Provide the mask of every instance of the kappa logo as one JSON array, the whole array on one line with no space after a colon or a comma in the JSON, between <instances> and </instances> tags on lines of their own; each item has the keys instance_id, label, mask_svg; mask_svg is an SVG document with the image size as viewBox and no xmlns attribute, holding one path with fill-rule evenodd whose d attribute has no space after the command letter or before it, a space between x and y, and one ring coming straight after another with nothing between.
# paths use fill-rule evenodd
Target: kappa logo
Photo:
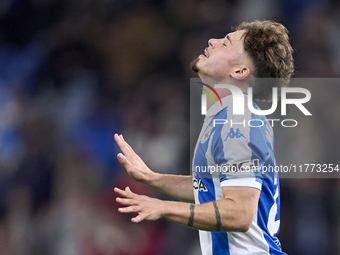
<instances>
[{"instance_id":1,"label":"kappa logo","mask_svg":"<svg viewBox=\"0 0 340 255\"><path fill-rule=\"evenodd\" d=\"M200 180L197 180L196 177L193 181L193 187L195 190L207 192L208 190L200 178Z\"/></svg>"},{"instance_id":2,"label":"kappa logo","mask_svg":"<svg viewBox=\"0 0 340 255\"><path fill-rule=\"evenodd\" d=\"M223 141L225 141L229 138L231 139L244 137L245 138L246 138L241 132L239 128L236 129L236 133L234 130L234 128L231 128L230 131L227 136L225 140Z\"/></svg>"}]
</instances>

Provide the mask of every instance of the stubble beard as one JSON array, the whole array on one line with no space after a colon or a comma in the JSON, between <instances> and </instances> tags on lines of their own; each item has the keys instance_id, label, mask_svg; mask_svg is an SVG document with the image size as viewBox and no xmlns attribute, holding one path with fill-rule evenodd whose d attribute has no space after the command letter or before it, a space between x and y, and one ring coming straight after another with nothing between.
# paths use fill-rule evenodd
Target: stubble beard
<instances>
[{"instance_id":1,"label":"stubble beard","mask_svg":"<svg viewBox=\"0 0 340 255\"><path fill-rule=\"evenodd\" d=\"M191 62L189 66L193 72L198 73L199 71L199 67L198 69L197 64L199 60L199 58L194 59L192 62Z\"/></svg>"}]
</instances>

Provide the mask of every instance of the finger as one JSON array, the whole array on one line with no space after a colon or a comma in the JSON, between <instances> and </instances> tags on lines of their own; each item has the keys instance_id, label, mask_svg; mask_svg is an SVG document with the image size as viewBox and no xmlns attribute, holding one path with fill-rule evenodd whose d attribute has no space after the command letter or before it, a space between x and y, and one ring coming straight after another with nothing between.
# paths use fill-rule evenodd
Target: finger
<instances>
[{"instance_id":1,"label":"finger","mask_svg":"<svg viewBox=\"0 0 340 255\"><path fill-rule=\"evenodd\" d=\"M127 199L118 197L117 196L116 201L122 205L128 206L133 205L137 204L136 203L136 201L132 199Z\"/></svg>"},{"instance_id":2,"label":"finger","mask_svg":"<svg viewBox=\"0 0 340 255\"><path fill-rule=\"evenodd\" d=\"M114 192L120 195L120 196L124 196L125 198L125 195L123 191L123 190L120 189L116 187L114 188Z\"/></svg>"},{"instance_id":3,"label":"finger","mask_svg":"<svg viewBox=\"0 0 340 255\"><path fill-rule=\"evenodd\" d=\"M114 188L114 192L125 198L132 198L132 197L131 193L129 193L116 187Z\"/></svg>"},{"instance_id":4,"label":"finger","mask_svg":"<svg viewBox=\"0 0 340 255\"><path fill-rule=\"evenodd\" d=\"M126 207L118 208L118 211L122 213L138 213L139 211L137 207L135 206L128 206L130 207Z\"/></svg>"},{"instance_id":5,"label":"finger","mask_svg":"<svg viewBox=\"0 0 340 255\"><path fill-rule=\"evenodd\" d=\"M123 154L127 155L131 155L132 152L133 154L133 152L129 147L125 141L119 136L117 135L119 134L115 134L114 137L115 140L117 144L120 148L123 153Z\"/></svg>"},{"instance_id":6,"label":"finger","mask_svg":"<svg viewBox=\"0 0 340 255\"><path fill-rule=\"evenodd\" d=\"M119 147L123 152L124 153L128 152L129 150L130 149L126 146L126 142L117 134L114 135L115 140ZM125 151L125 152L123 151L124 149Z\"/></svg>"},{"instance_id":7,"label":"finger","mask_svg":"<svg viewBox=\"0 0 340 255\"><path fill-rule=\"evenodd\" d=\"M132 166L132 165L128 159L121 153L119 153L118 155L117 153L117 158L121 165L123 165L124 168L127 169Z\"/></svg>"},{"instance_id":8,"label":"finger","mask_svg":"<svg viewBox=\"0 0 340 255\"><path fill-rule=\"evenodd\" d=\"M126 187L125 190L122 190L116 187L115 186L114 190L116 193L126 198L131 198L135 197L136 194L131 191L129 187Z\"/></svg>"},{"instance_id":9,"label":"finger","mask_svg":"<svg viewBox=\"0 0 340 255\"><path fill-rule=\"evenodd\" d=\"M129 197L133 198L131 197L136 197L134 196L138 194L133 193L129 187L127 186L125 189L125 191L129 196Z\"/></svg>"},{"instance_id":10,"label":"finger","mask_svg":"<svg viewBox=\"0 0 340 255\"><path fill-rule=\"evenodd\" d=\"M127 192L132 193L134 194L128 186L125 188L126 193Z\"/></svg>"},{"instance_id":11,"label":"finger","mask_svg":"<svg viewBox=\"0 0 340 255\"><path fill-rule=\"evenodd\" d=\"M141 214L138 215L130 220L133 221L131 222L138 223L144 220L146 217Z\"/></svg>"},{"instance_id":12,"label":"finger","mask_svg":"<svg viewBox=\"0 0 340 255\"><path fill-rule=\"evenodd\" d=\"M124 141L126 146L133 152L134 152L134 151L130 145L126 142L122 134L120 136L123 141Z\"/></svg>"}]
</instances>

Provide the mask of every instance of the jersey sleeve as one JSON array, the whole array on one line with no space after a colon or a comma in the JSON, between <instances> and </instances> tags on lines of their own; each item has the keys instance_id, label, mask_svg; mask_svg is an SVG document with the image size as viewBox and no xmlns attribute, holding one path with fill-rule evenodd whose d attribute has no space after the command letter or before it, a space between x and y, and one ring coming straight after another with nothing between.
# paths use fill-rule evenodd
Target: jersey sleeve
<instances>
[{"instance_id":1,"label":"jersey sleeve","mask_svg":"<svg viewBox=\"0 0 340 255\"><path fill-rule=\"evenodd\" d=\"M240 186L253 187L261 190L262 186L262 168L265 161L268 156L267 146L265 141L266 137L262 133L260 128L251 128L248 124L248 120L251 119L251 114L247 120L244 116L235 117L231 120L229 119L227 124L221 126L216 129L216 133L211 152L215 162L220 169L219 176L222 187L233 186ZM231 128L230 123L234 123ZM252 124L255 125L254 121Z\"/></svg>"}]
</instances>

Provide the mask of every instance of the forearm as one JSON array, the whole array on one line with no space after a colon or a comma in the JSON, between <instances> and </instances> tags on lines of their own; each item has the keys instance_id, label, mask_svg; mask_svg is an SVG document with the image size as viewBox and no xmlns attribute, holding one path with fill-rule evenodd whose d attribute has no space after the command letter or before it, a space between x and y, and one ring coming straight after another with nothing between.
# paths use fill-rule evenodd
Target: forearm
<instances>
[{"instance_id":1,"label":"forearm","mask_svg":"<svg viewBox=\"0 0 340 255\"><path fill-rule=\"evenodd\" d=\"M250 226L248 218L246 215L246 208L237 205L232 200L224 199L213 202L197 205L194 206L194 208L190 208L191 204L180 202L164 201L164 205L163 218L183 225L192 227L196 229L208 231L233 231L246 232Z\"/></svg>"},{"instance_id":2,"label":"forearm","mask_svg":"<svg viewBox=\"0 0 340 255\"><path fill-rule=\"evenodd\" d=\"M115 187L115 191L120 197L115 198L117 202L124 206L118 209L122 213L137 213L138 215L130 220L136 223L146 220L155 220L162 218L200 230L213 231L227 231L236 232L234 231L244 232L248 231L254 218L258 203L260 192L257 188L249 187L223 187L222 191L224 199L203 204L195 205L183 202L165 201L142 195L138 195L132 192L128 186L123 190Z\"/></svg>"},{"instance_id":3,"label":"forearm","mask_svg":"<svg viewBox=\"0 0 340 255\"><path fill-rule=\"evenodd\" d=\"M190 176L175 175L165 174L154 173L149 179L146 183L147 184L173 197L182 201L189 202L194 202L194 197L192 177Z\"/></svg>"}]
</instances>

